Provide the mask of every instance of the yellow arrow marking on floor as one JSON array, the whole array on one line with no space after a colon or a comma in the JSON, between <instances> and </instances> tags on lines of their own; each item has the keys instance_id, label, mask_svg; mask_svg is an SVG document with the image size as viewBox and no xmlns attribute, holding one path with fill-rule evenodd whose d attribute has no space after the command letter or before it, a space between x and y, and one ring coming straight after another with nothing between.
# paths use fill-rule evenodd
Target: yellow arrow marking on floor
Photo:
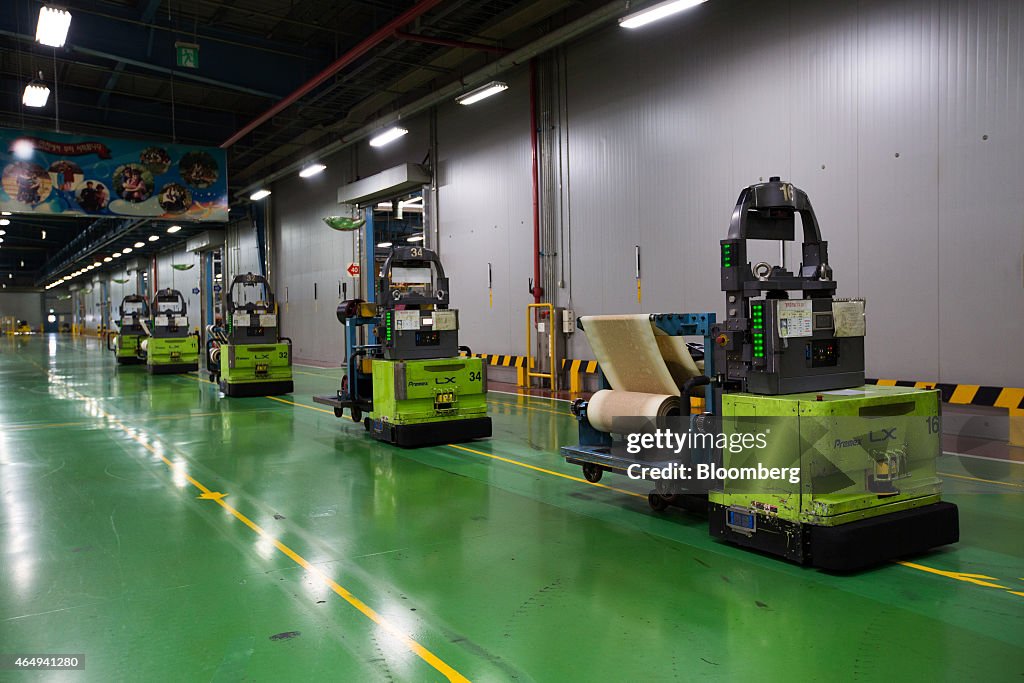
<instances>
[{"instance_id":1,"label":"yellow arrow marking on floor","mask_svg":"<svg viewBox=\"0 0 1024 683\"><path fill-rule=\"evenodd\" d=\"M1000 580L987 575L941 570L914 563L903 561L898 561L897 563L911 568L970 583L981 586L1009 590L1005 587L991 582Z\"/></svg>"},{"instance_id":2,"label":"yellow arrow marking on floor","mask_svg":"<svg viewBox=\"0 0 1024 683\"><path fill-rule=\"evenodd\" d=\"M207 491L202 493L197 498L207 500L213 500L219 502L229 494L219 492Z\"/></svg>"}]
</instances>

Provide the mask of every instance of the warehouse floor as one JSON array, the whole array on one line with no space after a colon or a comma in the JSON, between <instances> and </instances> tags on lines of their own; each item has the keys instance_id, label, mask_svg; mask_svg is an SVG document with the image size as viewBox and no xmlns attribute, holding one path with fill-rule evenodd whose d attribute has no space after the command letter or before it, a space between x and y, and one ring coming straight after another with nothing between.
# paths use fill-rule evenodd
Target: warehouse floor
<instances>
[{"instance_id":1,"label":"warehouse floor","mask_svg":"<svg viewBox=\"0 0 1024 683\"><path fill-rule=\"evenodd\" d=\"M9 653L85 653L87 680L431 680L463 676L475 680L631 680L1018 679L1024 672L1024 465L942 456L947 498L960 506L962 542L951 548L851 576L831 575L714 542L698 517L649 512L644 489L620 476L589 485L557 456L558 445L575 441L576 429L566 403L495 393L488 395L496 436L489 441L408 451L373 442L358 425L311 404L311 395L336 389L340 370L296 367L296 393L282 399L219 399L216 388L193 375L150 377L142 367L118 367L97 340L37 337L0 339L0 650Z\"/></svg>"}]
</instances>

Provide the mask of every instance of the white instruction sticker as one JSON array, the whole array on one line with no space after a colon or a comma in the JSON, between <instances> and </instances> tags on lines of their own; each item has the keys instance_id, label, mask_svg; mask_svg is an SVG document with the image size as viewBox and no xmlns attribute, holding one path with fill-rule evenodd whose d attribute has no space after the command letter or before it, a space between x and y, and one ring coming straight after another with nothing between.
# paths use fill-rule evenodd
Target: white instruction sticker
<instances>
[{"instance_id":1,"label":"white instruction sticker","mask_svg":"<svg viewBox=\"0 0 1024 683\"><path fill-rule=\"evenodd\" d=\"M420 321L420 310L406 310L404 311L395 311L394 330L419 330L421 326Z\"/></svg>"},{"instance_id":2,"label":"white instruction sticker","mask_svg":"<svg viewBox=\"0 0 1024 683\"><path fill-rule=\"evenodd\" d=\"M866 331L865 318L865 300L851 300L849 301L833 301L832 306L836 337L855 337L864 336Z\"/></svg>"},{"instance_id":3,"label":"white instruction sticker","mask_svg":"<svg viewBox=\"0 0 1024 683\"><path fill-rule=\"evenodd\" d=\"M777 306L778 332L780 338L810 337L813 333L812 324L812 300L789 301L780 299Z\"/></svg>"},{"instance_id":4,"label":"white instruction sticker","mask_svg":"<svg viewBox=\"0 0 1024 683\"><path fill-rule=\"evenodd\" d=\"M438 310L433 312L433 330L457 330L457 313L453 310Z\"/></svg>"},{"instance_id":5,"label":"white instruction sticker","mask_svg":"<svg viewBox=\"0 0 1024 683\"><path fill-rule=\"evenodd\" d=\"M276 315L272 314L262 314L259 316L260 326L265 328L277 326Z\"/></svg>"}]
</instances>

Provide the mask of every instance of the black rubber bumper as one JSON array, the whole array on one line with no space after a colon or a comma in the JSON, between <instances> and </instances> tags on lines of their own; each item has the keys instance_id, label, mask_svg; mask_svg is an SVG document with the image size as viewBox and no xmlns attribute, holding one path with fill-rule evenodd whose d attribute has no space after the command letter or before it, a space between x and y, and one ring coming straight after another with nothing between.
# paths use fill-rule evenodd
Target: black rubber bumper
<instances>
[{"instance_id":1,"label":"black rubber bumper","mask_svg":"<svg viewBox=\"0 0 1024 683\"><path fill-rule=\"evenodd\" d=\"M293 393L294 389L293 380L286 380L270 382L243 382L231 383L221 380L218 385L225 396L234 397L254 397L280 395Z\"/></svg>"},{"instance_id":2,"label":"black rubber bumper","mask_svg":"<svg viewBox=\"0 0 1024 683\"><path fill-rule=\"evenodd\" d=\"M952 503L940 502L831 527L792 523L757 514L757 531L747 536L726 525L726 507L712 503L709 513L709 528L711 535L741 546L753 548L825 570L846 572L859 570L890 560L919 554L936 547L959 542L958 508Z\"/></svg>"},{"instance_id":3,"label":"black rubber bumper","mask_svg":"<svg viewBox=\"0 0 1024 683\"><path fill-rule=\"evenodd\" d=\"M467 441L490 437L492 433L491 418L485 417L405 425L395 425L370 422L369 431L374 438L404 447L417 447Z\"/></svg>"},{"instance_id":4,"label":"black rubber bumper","mask_svg":"<svg viewBox=\"0 0 1024 683\"><path fill-rule=\"evenodd\" d=\"M150 374L178 374L198 371L198 362L194 363L160 364L148 364L147 369Z\"/></svg>"},{"instance_id":5,"label":"black rubber bumper","mask_svg":"<svg viewBox=\"0 0 1024 683\"><path fill-rule=\"evenodd\" d=\"M115 361L119 364L124 365L137 365L146 363L146 360L141 358L128 356L117 356Z\"/></svg>"}]
</instances>

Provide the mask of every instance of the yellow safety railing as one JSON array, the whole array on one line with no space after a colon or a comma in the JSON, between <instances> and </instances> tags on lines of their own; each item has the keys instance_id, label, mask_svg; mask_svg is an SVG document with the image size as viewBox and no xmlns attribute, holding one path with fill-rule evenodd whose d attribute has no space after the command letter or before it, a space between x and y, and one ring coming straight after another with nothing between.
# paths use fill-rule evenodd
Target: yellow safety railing
<instances>
[{"instance_id":1,"label":"yellow safety railing","mask_svg":"<svg viewBox=\"0 0 1024 683\"><path fill-rule=\"evenodd\" d=\"M550 382L549 387L552 391L557 390L557 368L555 362L555 334L554 305L550 303L536 303L527 305L526 326L526 343L527 351L525 371L521 374L524 378L523 385L529 387L530 379L534 377L546 378ZM534 372L534 358L532 350L532 338L531 327L534 309L546 309L548 312L547 329L549 337L548 351L549 359L549 373Z\"/></svg>"}]
</instances>

